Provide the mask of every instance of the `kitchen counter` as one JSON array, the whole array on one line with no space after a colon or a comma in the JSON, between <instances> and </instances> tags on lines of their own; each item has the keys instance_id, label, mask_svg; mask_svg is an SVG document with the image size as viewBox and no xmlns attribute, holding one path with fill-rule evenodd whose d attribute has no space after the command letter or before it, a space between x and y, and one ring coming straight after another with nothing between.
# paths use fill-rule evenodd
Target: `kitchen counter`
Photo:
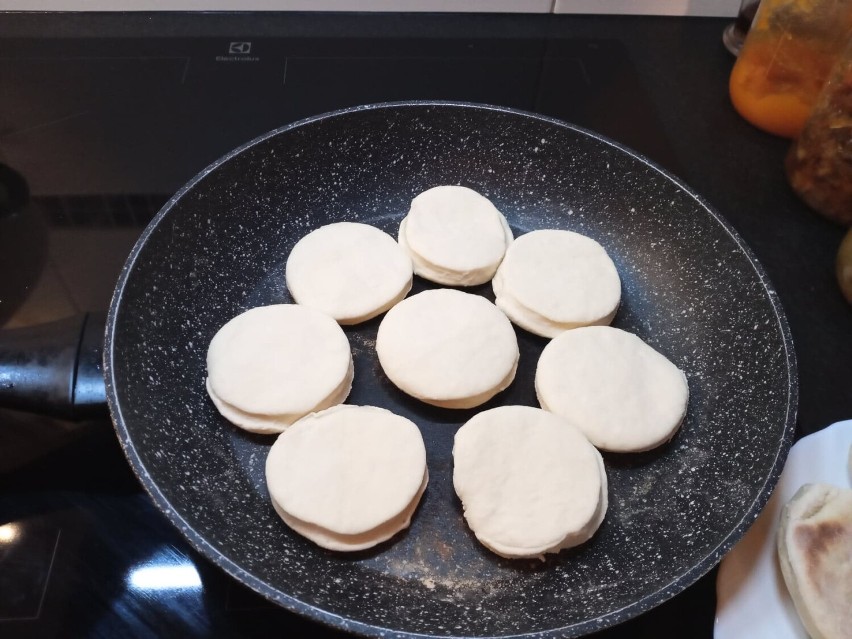
<instances>
[{"instance_id":1,"label":"kitchen counter","mask_svg":"<svg viewBox=\"0 0 852 639\"><path fill-rule=\"evenodd\" d=\"M40 215L24 235L34 242L12 240L15 229L0 219L0 322L11 328L47 321L77 312L104 310L121 264L144 225L170 194L222 153L267 130L305 116L355 103L414 98L479 100L547 113L599 131L646 155L685 181L735 227L763 264L787 313L799 363L800 396L797 437L852 416L852 308L844 301L834 280L834 260L844 229L818 217L799 202L786 184L782 162L789 143L758 131L737 116L727 99L727 80L733 60L720 41L725 19L597 16L374 14L210 14L0 14L0 161L25 176ZM0 529L9 539L0 538L0 635L7 637L117 636L266 636L271 633L336 637L344 635L278 609L244 589L193 551L152 505L130 472L106 417L73 423L0 410ZM712 636L715 570L665 604L600 636ZM176 566L174 588L144 588L158 566Z\"/></svg>"}]
</instances>

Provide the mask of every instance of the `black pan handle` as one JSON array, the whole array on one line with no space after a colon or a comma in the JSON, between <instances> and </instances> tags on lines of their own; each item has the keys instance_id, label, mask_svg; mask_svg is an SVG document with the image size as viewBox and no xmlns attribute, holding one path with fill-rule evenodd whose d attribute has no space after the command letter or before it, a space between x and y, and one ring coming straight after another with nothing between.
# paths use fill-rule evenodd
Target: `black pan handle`
<instances>
[{"instance_id":1,"label":"black pan handle","mask_svg":"<svg viewBox=\"0 0 852 639\"><path fill-rule=\"evenodd\" d=\"M87 313L38 326L0 331L0 406L69 419L82 419L106 414L106 399L102 365L102 352L106 317L104 313Z\"/></svg>"}]
</instances>

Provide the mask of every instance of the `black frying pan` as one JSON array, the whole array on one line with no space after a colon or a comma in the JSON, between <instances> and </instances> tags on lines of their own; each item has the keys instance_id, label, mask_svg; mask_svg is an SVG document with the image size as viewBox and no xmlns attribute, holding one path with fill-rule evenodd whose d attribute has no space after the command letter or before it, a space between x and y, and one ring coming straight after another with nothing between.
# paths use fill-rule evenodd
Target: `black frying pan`
<instances>
[{"instance_id":1,"label":"black frying pan","mask_svg":"<svg viewBox=\"0 0 852 639\"><path fill-rule=\"evenodd\" d=\"M171 199L142 235L121 274L108 317L104 357L108 400L120 441L135 472L158 506L200 552L249 587L290 610L356 633L389 636L577 636L626 620L674 596L709 570L753 522L774 487L793 435L797 394L794 356L785 317L761 267L731 227L685 186L632 152L588 132L545 117L499 108L447 103L405 103L351 109L309 119L263 135L207 168ZM355 357L355 383L348 403L382 405L417 422L426 440L431 482L410 529L374 550L350 556L323 551L290 531L271 509L264 484L264 461L273 438L249 435L223 420L209 401L204 388L206 346L217 329L231 317L253 306L291 301L284 285L283 264L293 244L312 229L333 221L358 219L395 233L413 195L438 184L463 184L486 194L507 217L516 235L537 228L568 228L598 239L613 257L623 281L623 303L613 324L638 334L687 372L692 399L684 426L671 443L647 454L606 456L611 507L598 534L587 544L542 561L505 561L480 546L466 528L451 482L453 434L475 411L449 411L426 406L401 394L382 375L372 348L379 320L346 329ZM511 403L536 405L533 384L535 362L546 341L518 330L522 361L514 385L482 408ZM491 298L489 284L474 291ZM418 280L415 291L434 286Z\"/></svg>"}]
</instances>

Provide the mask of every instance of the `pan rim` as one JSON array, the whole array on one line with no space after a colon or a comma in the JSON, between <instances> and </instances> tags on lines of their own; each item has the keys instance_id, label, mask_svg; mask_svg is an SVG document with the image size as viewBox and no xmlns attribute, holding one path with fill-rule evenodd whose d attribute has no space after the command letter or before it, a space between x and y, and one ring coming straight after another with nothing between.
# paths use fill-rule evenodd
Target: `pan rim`
<instances>
[{"instance_id":1,"label":"pan rim","mask_svg":"<svg viewBox=\"0 0 852 639\"><path fill-rule=\"evenodd\" d=\"M233 577L265 598L290 611L335 628L365 636L408 638L461 639L462 635L434 635L402 631L353 620L315 606L278 590L241 567L221 552L186 522L161 491L146 469L127 428L118 398L113 357L116 340L116 324L126 284L148 239L178 201L210 173L239 154L272 137L320 121L363 111L428 107L470 109L498 112L537 120L585 135L627 154L658 173L688 195L726 231L753 268L772 307L783 342L788 383L785 425L779 449L765 482L741 519L718 545L694 566L663 587L626 606L596 618L561 627L521 634L499 635L500 639L523 639L579 636L613 626L646 612L680 593L710 571L745 533L765 506L776 485L794 437L798 404L798 376L796 356L789 324L777 294L760 262L735 229L698 194L678 178L641 154L591 130L548 116L508 107L468 102L437 100L407 100L360 105L336 110L305 118L269 131L233 149L200 171L170 198L140 235L122 269L112 296L106 323L103 362L107 400L114 428L123 451L140 482L157 507L180 532L193 548Z\"/></svg>"}]
</instances>

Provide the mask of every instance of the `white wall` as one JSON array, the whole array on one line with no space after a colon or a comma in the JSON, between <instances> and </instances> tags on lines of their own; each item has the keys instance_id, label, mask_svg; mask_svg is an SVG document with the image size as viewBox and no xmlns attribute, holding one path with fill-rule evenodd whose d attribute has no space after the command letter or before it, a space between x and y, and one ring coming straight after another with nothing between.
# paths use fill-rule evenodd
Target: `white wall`
<instances>
[{"instance_id":1,"label":"white wall","mask_svg":"<svg viewBox=\"0 0 852 639\"><path fill-rule=\"evenodd\" d=\"M148 10L169 11L288 11L407 11L549 13L678 15L734 17L741 0L0 0L0 10L27 11L144 11Z\"/></svg>"}]
</instances>

